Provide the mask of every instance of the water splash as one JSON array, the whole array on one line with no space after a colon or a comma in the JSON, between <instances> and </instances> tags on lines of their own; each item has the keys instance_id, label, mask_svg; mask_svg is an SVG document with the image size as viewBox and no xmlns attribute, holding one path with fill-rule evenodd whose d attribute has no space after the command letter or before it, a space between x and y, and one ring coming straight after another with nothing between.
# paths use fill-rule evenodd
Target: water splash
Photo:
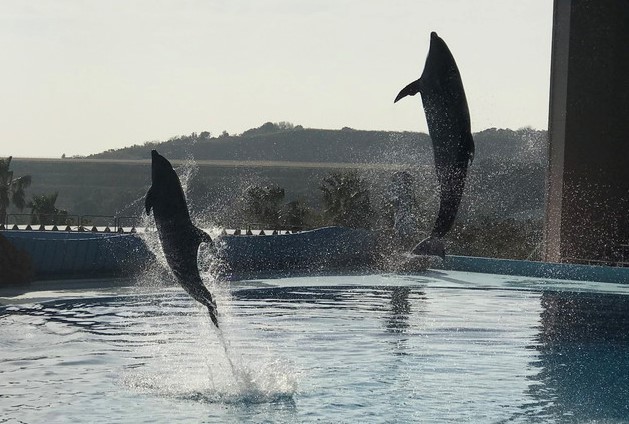
<instances>
[{"instance_id":1,"label":"water splash","mask_svg":"<svg viewBox=\"0 0 629 424\"><path fill-rule=\"evenodd\" d=\"M197 305L197 313L185 315L176 332L171 321L174 315L180 314L179 305L171 300L156 300L161 314L159 322L148 322L144 324L153 332L158 331L161 336L155 343L139 346L136 356L146 359L142 367L128 369L121 383L128 388L140 392L200 402L254 404L291 400L296 391L295 373L290 371L289 366L275 359L255 357L247 359L232 346L227 334L235 328L232 301L229 284L215 277L222 265L217 258L216 249L221 249L222 245L219 240L214 248L202 243L198 255L198 265L202 279L212 294L218 305L221 329L216 329L207 316L207 312ZM136 282L142 287L164 287L164 281L177 284L169 269L157 235L153 216L144 215L140 225L148 229L140 235L151 252L155 255L158 266L149 265ZM188 195L191 180L198 171L198 164L189 158L176 170L185 194ZM220 229L211 227L208 232L213 240L217 239ZM196 222L204 217L193 216Z\"/></svg>"},{"instance_id":2,"label":"water splash","mask_svg":"<svg viewBox=\"0 0 629 424\"><path fill-rule=\"evenodd\" d=\"M187 320L192 332L198 331L198 337L185 334L194 340L177 340L170 336L148 346L138 346L136 357L146 358L142 367L128 369L122 380L123 386L137 392L159 396L200 402L234 404L256 404L292 401L297 389L297 374L291 370L291 366L277 359L265 358L260 355L248 359L232 346L225 334L220 330L216 330L204 316L199 315L196 321L200 326L194 326L195 319L190 315Z\"/></svg>"},{"instance_id":3,"label":"water splash","mask_svg":"<svg viewBox=\"0 0 629 424\"><path fill-rule=\"evenodd\" d=\"M292 398L296 390L296 382L292 373L287 373L286 367L275 361L265 364L257 364L262 366L255 369L246 365L242 357L237 356L220 328L216 333L225 353L225 357L231 369L233 380L232 389L228 396L220 399L224 402L230 403L234 402L241 403L265 403Z\"/></svg>"},{"instance_id":4,"label":"water splash","mask_svg":"<svg viewBox=\"0 0 629 424\"><path fill-rule=\"evenodd\" d=\"M189 187L192 180L198 172L199 167L195 160L190 156L178 167L174 169L179 177L182 188L186 198L189 194Z\"/></svg>"}]
</instances>

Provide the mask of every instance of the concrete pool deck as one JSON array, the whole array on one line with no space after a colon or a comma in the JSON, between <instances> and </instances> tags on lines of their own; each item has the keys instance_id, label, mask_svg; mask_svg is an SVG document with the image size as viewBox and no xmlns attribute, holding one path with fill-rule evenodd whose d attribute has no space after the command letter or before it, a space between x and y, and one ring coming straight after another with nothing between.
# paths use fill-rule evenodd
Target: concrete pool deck
<instances>
[{"instance_id":1,"label":"concrete pool deck","mask_svg":"<svg viewBox=\"0 0 629 424\"><path fill-rule=\"evenodd\" d=\"M88 279L46 280L35 281L27 285L19 285L0 288L0 306L6 306L14 304L41 302L55 299L63 297L74 297L73 294L84 296L86 292L94 292L100 295L112 292L116 289L135 286L135 281L130 278L90 278Z\"/></svg>"},{"instance_id":2,"label":"concrete pool deck","mask_svg":"<svg viewBox=\"0 0 629 424\"><path fill-rule=\"evenodd\" d=\"M620 284L629 283L629 267L620 267L593 265L585 265L565 263L552 263L532 261L476 257L460 256L447 256L440 268L446 270L451 270L494 274L552 279L582 281L615 283Z\"/></svg>"}]
</instances>

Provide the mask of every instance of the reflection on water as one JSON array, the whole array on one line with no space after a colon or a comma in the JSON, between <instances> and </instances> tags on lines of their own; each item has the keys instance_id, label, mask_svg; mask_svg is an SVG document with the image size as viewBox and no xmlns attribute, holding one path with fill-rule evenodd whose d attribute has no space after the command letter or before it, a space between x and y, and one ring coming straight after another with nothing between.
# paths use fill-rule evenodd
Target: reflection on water
<instances>
[{"instance_id":1,"label":"reflection on water","mask_svg":"<svg viewBox=\"0 0 629 424\"><path fill-rule=\"evenodd\" d=\"M514 281L478 274L475 282L465 273L445 273L432 276L359 276L266 280L240 286L221 298L222 325L229 354L228 358L205 312L182 291L169 289L148 295L73 299L0 308L0 423L9 418L26 422L352 422L529 422L624 421L629 415L626 401L629 397L629 295L554 291L525 290Z\"/></svg>"},{"instance_id":2,"label":"reflection on water","mask_svg":"<svg viewBox=\"0 0 629 424\"><path fill-rule=\"evenodd\" d=\"M385 325L387 332L391 335L390 342L392 347L391 352L395 355L408 355L409 337L408 332L412 331L410 322L412 313L414 314L413 321L419 324L420 316L424 311L424 307L422 304L426 299L424 292L419 287L412 290L408 287L399 286L390 289L390 311L384 315ZM413 298L414 310L412 311L410 296L412 292Z\"/></svg>"},{"instance_id":3,"label":"reflection on water","mask_svg":"<svg viewBox=\"0 0 629 424\"><path fill-rule=\"evenodd\" d=\"M388 330L393 333L404 333L409 327L408 321L411 310L411 305L409 301L410 288L406 287L396 287L391 290L391 312L387 320L386 326Z\"/></svg>"},{"instance_id":4,"label":"reflection on water","mask_svg":"<svg viewBox=\"0 0 629 424\"><path fill-rule=\"evenodd\" d=\"M541 300L542 309L539 334L536 340L540 358L535 365L540 367L540 372L533 380L538 383L531 386L531 394L545 404L545 413L555 418L577 417L581 420L629 420L629 296L594 293L543 292Z\"/></svg>"},{"instance_id":5,"label":"reflection on water","mask_svg":"<svg viewBox=\"0 0 629 424\"><path fill-rule=\"evenodd\" d=\"M132 324L132 320L147 318L158 314L158 310L152 308L136 310L135 306L141 303L146 304L146 300L140 302L130 297L125 300L125 304L129 305L133 312L125 311L113 311L108 308L103 308L104 304L122 301L115 298L101 298L89 301L66 300L54 301L42 304L19 306L10 306L0 310L0 318L21 316L30 317L29 325L38 326L48 326L49 330L55 326L50 324L59 324L69 330L77 331L81 330L96 335L104 335L121 334L125 328ZM148 300L148 304L158 304L157 299Z\"/></svg>"}]
</instances>

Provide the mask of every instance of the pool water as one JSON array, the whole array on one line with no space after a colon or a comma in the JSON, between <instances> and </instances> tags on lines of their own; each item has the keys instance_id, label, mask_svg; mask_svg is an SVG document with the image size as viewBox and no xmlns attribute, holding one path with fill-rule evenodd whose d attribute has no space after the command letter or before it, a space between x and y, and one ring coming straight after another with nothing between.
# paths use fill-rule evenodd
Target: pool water
<instances>
[{"instance_id":1,"label":"pool water","mask_svg":"<svg viewBox=\"0 0 629 424\"><path fill-rule=\"evenodd\" d=\"M0 422L103 422L217 422L353 422L629 422L629 286L607 284L550 281L463 272L430 271L419 275L360 275L265 279L233 283L231 288L215 287L221 312L222 334L212 328L207 314L179 288L113 288L105 291L75 290L56 293L50 301L29 293L0 308Z\"/></svg>"}]
</instances>

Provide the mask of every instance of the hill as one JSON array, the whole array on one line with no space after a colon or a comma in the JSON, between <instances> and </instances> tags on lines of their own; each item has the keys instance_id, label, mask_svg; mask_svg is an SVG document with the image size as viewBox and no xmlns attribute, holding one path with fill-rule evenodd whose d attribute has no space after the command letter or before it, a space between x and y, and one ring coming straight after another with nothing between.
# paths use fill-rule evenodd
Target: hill
<instances>
[{"instance_id":1,"label":"hill","mask_svg":"<svg viewBox=\"0 0 629 424\"><path fill-rule=\"evenodd\" d=\"M432 164L432 149L430 137L426 133L406 132L366 131L347 128L339 130L308 129L290 124L269 122L258 128L251 129L240 135L229 136L225 133L217 137L211 137L210 132L193 133L189 135L175 137L163 142L150 142L88 156L97 159L147 159L151 148L158 148L161 154L170 159L258 161L322 162L353 163L382 163L415 165ZM475 134L476 156L481 159L502 159L519 162L544 162L546 155L546 131L538 131L527 128L516 130L492 128Z\"/></svg>"},{"instance_id":2,"label":"hill","mask_svg":"<svg viewBox=\"0 0 629 424\"><path fill-rule=\"evenodd\" d=\"M206 132L171 138L163 142L150 142L121 149L108 151L85 158L49 159L15 159L12 166L16 175L32 174L33 182L28 194L32 195L59 191L57 207L68 210L70 215L142 215L144 196L150 184L150 149L154 148L173 162L186 186L188 201L196 221L202 225L236 226L244 223L243 194L248 187L275 184L285 189L285 202L297 200L315 210L322 210L321 193L318 188L324 178L332 172L355 169L368 184L373 205L383 212L393 172L404 168L414 176L416 196L420 204L419 212L427 226L433 222L438 206L438 194L430 138L423 133L374 131L306 129L289 125L268 123L239 135L212 137ZM481 242L488 221L533 223L522 237L528 237L526 250L537 243L544 204L544 182L546 170L546 132L529 129L512 130L492 128L475 134L476 154L470 169L456 230L470 247L465 253L474 253ZM512 225L500 231L512 232Z\"/></svg>"}]
</instances>

